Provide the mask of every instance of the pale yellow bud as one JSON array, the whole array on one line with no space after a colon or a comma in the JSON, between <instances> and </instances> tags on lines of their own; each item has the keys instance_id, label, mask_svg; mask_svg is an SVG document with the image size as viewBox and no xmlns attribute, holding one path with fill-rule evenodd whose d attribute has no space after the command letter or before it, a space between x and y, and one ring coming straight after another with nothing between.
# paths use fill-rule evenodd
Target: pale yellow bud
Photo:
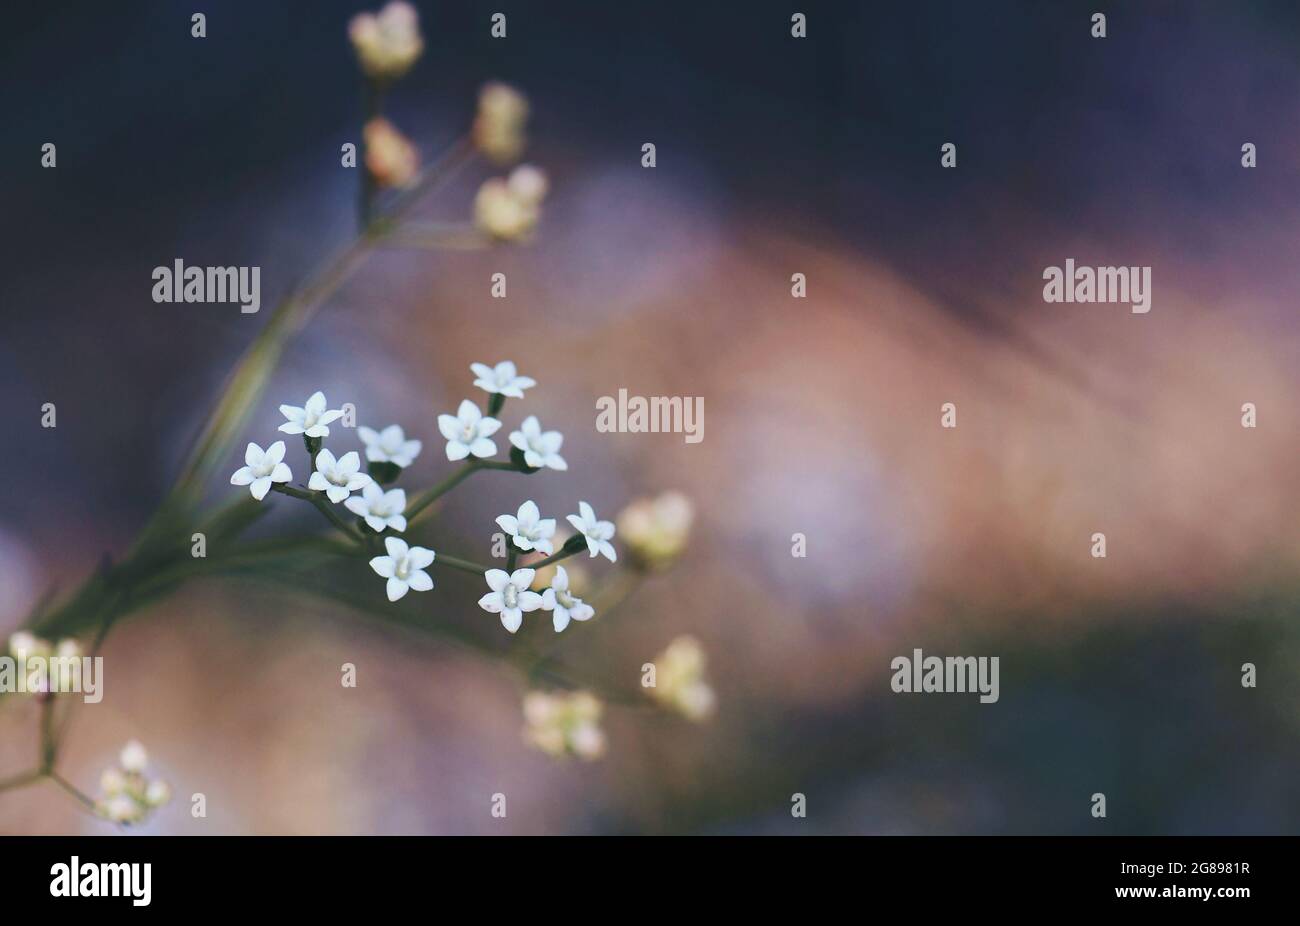
<instances>
[{"instance_id":1,"label":"pale yellow bud","mask_svg":"<svg viewBox=\"0 0 1300 926\"><path fill-rule=\"evenodd\" d=\"M662 568L678 557L686 546L694 519L694 507L689 498L680 492L670 491L653 498L638 500L630 504L617 516L618 536L637 563L650 568Z\"/></svg>"},{"instance_id":2,"label":"pale yellow bud","mask_svg":"<svg viewBox=\"0 0 1300 926\"><path fill-rule=\"evenodd\" d=\"M419 172L419 155L414 145L387 120L381 117L370 120L363 129L366 168L380 187L402 187L411 183Z\"/></svg>"}]
</instances>

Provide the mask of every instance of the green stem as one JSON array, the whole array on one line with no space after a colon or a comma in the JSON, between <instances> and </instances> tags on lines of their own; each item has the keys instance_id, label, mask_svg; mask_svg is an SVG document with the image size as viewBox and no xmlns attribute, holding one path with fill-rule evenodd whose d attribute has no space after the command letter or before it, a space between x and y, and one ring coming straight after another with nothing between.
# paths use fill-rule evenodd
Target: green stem
<instances>
[{"instance_id":1,"label":"green stem","mask_svg":"<svg viewBox=\"0 0 1300 926\"><path fill-rule=\"evenodd\" d=\"M96 802L56 772L51 770L46 773L47 777L67 793L73 797L92 813L96 813Z\"/></svg>"},{"instance_id":2,"label":"green stem","mask_svg":"<svg viewBox=\"0 0 1300 926\"><path fill-rule=\"evenodd\" d=\"M443 565L463 571L482 576L490 568L470 561L461 559L443 554L438 553L435 555L434 566Z\"/></svg>"},{"instance_id":3,"label":"green stem","mask_svg":"<svg viewBox=\"0 0 1300 926\"><path fill-rule=\"evenodd\" d=\"M272 490L292 497L308 501L322 513L338 530L355 543L365 546L365 541L352 527L349 523L343 520L334 510L332 505L325 496L320 493L301 489L285 484L272 484Z\"/></svg>"},{"instance_id":4,"label":"green stem","mask_svg":"<svg viewBox=\"0 0 1300 926\"><path fill-rule=\"evenodd\" d=\"M21 773L2 780L0 780L0 792L23 787L34 783L40 780L44 777L43 773L38 769L34 769L27 772Z\"/></svg>"},{"instance_id":5,"label":"green stem","mask_svg":"<svg viewBox=\"0 0 1300 926\"><path fill-rule=\"evenodd\" d=\"M530 563L528 567L536 570L570 557L586 549L585 546L580 549L567 549L562 547L561 550L548 557L536 562Z\"/></svg>"},{"instance_id":6,"label":"green stem","mask_svg":"<svg viewBox=\"0 0 1300 926\"><path fill-rule=\"evenodd\" d=\"M436 500L454 488L470 475L479 469L488 468L485 464L490 461L470 460L463 466L451 474L440 483L420 494L407 508L408 529L425 510Z\"/></svg>"}]
</instances>

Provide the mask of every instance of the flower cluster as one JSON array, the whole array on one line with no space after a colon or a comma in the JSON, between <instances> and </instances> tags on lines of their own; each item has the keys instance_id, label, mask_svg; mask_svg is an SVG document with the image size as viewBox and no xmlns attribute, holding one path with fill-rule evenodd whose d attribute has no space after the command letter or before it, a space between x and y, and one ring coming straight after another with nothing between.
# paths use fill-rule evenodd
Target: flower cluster
<instances>
[{"instance_id":1,"label":"flower cluster","mask_svg":"<svg viewBox=\"0 0 1300 926\"><path fill-rule=\"evenodd\" d=\"M170 800L171 792L169 785L163 780L150 778L147 773L148 757L144 748L138 741L132 740L121 750L118 766L108 768L101 774L100 785L103 795L94 806L97 814L118 824L131 825L141 823L151 812Z\"/></svg>"},{"instance_id":2,"label":"flower cluster","mask_svg":"<svg viewBox=\"0 0 1300 926\"><path fill-rule=\"evenodd\" d=\"M680 492L670 491L653 498L639 500L627 506L618 516L618 529L635 563L645 569L662 569L674 562L684 549L688 539L694 518L694 507L689 498Z\"/></svg>"},{"instance_id":3,"label":"flower cluster","mask_svg":"<svg viewBox=\"0 0 1300 926\"><path fill-rule=\"evenodd\" d=\"M542 203L549 189L547 177L541 169L531 165L521 165L513 170L508 177L491 178L483 183L478 192L474 204L475 221L480 230L492 238L501 241L520 241L528 239L539 221Z\"/></svg>"},{"instance_id":4,"label":"flower cluster","mask_svg":"<svg viewBox=\"0 0 1300 926\"><path fill-rule=\"evenodd\" d=\"M9 655L15 660L17 674L23 679L17 689L29 693L44 694L50 691L50 659L74 659L81 656L81 648L75 639L63 639L56 645L25 631L18 631L11 635L8 642Z\"/></svg>"},{"instance_id":5,"label":"flower cluster","mask_svg":"<svg viewBox=\"0 0 1300 926\"><path fill-rule=\"evenodd\" d=\"M602 702L589 692L579 691L567 695L534 691L525 696L523 707L526 724L524 735L525 741L553 757L575 756L585 760L596 760L605 753L606 737L598 724L603 708Z\"/></svg>"},{"instance_id":6,"label":"flower cluster","mask_svg":"<svg viewBox=\"0 0 1300 926\"><path fill-rule=\"evenodd\" d=\"M418 13L412 5L402 0L392 0L376 14L362 13L355 16L349 24L348 33L364 74L376 80L387 81L401 77L411 68L423 51L423 41L419 30Z\"/></svg>"},{"instance_id":7,"label":"flower cluster","mask_svg":"<svg viewBox=\"0 0 1300 926\"><path fill-rule=\"evenodd\" d=\"M661 704L693 721L701 721L711 715L715 707L716 698L713 690L704 677L706 661L702 646L691 636L682 636L671 641L665 651L655 658L655 686L649 689L650 694Z\"/></svg>"}]
</instances>

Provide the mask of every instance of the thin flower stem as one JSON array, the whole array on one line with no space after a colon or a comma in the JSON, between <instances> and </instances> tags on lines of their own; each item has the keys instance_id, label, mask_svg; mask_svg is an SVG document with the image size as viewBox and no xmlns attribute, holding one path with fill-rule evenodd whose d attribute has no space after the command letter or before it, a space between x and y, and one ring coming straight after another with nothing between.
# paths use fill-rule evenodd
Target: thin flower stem
<instances>
[{"instance_id":1,"label":"thin flower stem","mask_svg":"<svg viewBox=\"0 0 1300 926\"><path fill-rule=\"evenodd\" d=\"M489 567L483 566L472 562L443 554L437 553L435 556L434 565L445 565L463 571L483 576Z\"/></svg>"},{"instance_id":2,"label":"thin flower stem","mask_svg":"<svg viewBox=\"0 0 1300 926\"><path fill-rule=\"evenodd\" d=\"M305 500L309 502L320 511L338 530L355 543L365 547L365 541L355 530L334 511L332 506L325 497L319 493L300 489L284 484L272 484L272 490L288 496Z\"/></svg>"},{"instance_id":3,"label":"thin flower stem","mask_svg":"<svg viewBox=\"0 0 1300 926\"><path fill-rule=\"evenodd\" d=\"M528 564L528 568L537 570L554 563L578 554L586 549L585 547L572 550L567 550L562 547L561 550L548 557L536 562Z\"/></svg>"},{"instance_id":4,"label":"thin flower stem","mask_svg":"<svg viewBox=\"0 0 1300 926\"><path fill-rule=\"evenodd\" d=\"M489 468L485 465L486 461L476 460L470 461L447 477L440 483L421 494L408 507L406 513L409 525L413 525L419 516L436 500L454 488L470 475L480 469Z\"/></svg>"},{"instance_id":5,"label":"thin flower stem","mask_svg":"<svg viewBox=\"0 0 1300 926\"><path fill-rule=\"evenodd\" d=\"M0 781L0 792L24 787L37 782L44 777L43 773L38 769L32 769L32 770L9 777Z\"/></svg>"},{"instance_id":6,"label":"thin flower stem","mask_svg":"<svg viewBox=\"0 0 1300 926\"><path fill-rule=\"evenodd\" d=\"M45 775L63 790L74 798L92 813L96 813L96 802L56 772L50 769Z\"/></svg>"}]
</instances>

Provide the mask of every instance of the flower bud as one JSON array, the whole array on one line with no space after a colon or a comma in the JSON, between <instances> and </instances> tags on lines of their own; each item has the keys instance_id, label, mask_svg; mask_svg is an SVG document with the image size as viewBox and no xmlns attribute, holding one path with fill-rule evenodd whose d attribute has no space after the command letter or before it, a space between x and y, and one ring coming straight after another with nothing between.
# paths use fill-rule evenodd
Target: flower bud
<instances>
[{"instance_id":1,"label":"flower bud","mask_svg":"<svg viewBox=\"0 0 1300 926\"><path fill-rule=\"evenodd\" d=\"M147 768L148 759L147 752L141 743L136 740L130 740L122 750L120 756L121 768L128 772L141 773Z\"/></svg>"},{"instance_id":2,"label":"flower bud","mask_svg":"<svg viewBox=\"0 0 1300 926\"><path fill-rule=\"evenodd\" d=\"M419 167L419 155L413 144L386 119L379 117L368 121L363 130L365 146L365 166L380 187L401 187L409 185L416 177Z\"/></svg>"},{"instance_id":3,"label":"flower bud","mask_svg":"<svg viewBox=\"0 0 1300 926\"><path fill-rule=\"evenodd\" d=\"M503 166L517 161L522 154L526 143L524 131L529 109L526 98L512 87L500 82L490 82L483 87L480 93L478 110L472 129L472 136L475 146L493 162Z\"/></svg>"},{"instance_id":4,"label":"flower bud","mask_svg":"<svg viewBox=\"0 0 1300 926\"><path fill-rule=\"evenodd\" d=\"M423 41L419 31L418 14L412 5L401 0L393 0L376 13L359 13L350 21L348 31L363 72L375 80L389 80L398 78L405 74L420 56L423 49Z\"/></svg>"},{"instance_id":5,"label":"flower bud","mask_svg":"<svg viewBox=\"0 0 1300 926\"><path fill-rule=\"evenodd\" d=\"M694 518L694 507L689 498L680 492L670 491L653 498L638 500L630 504L617 516L618 534L634 559L643 567L655 569L665 567L678 557L686 546Z\"/></svg>"}]
</instances>

